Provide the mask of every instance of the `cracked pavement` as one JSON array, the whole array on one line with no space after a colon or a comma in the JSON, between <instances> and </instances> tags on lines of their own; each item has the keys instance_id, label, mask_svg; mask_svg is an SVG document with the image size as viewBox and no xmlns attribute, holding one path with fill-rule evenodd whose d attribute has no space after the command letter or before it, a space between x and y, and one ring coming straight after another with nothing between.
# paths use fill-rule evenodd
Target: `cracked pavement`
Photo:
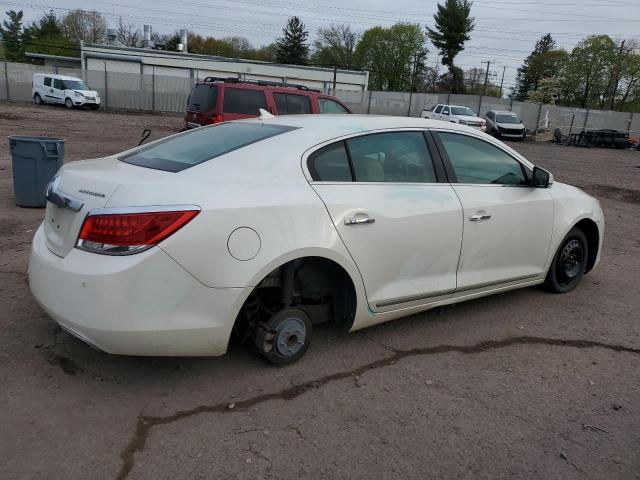
<instances>
[{"instance_id":1,"label":"cracked pavement","mask_svg":"<svg viewBox=\"0 0 640 480\"><path fill-rule=\"evenodd\" d=\"M92 350L60 330L31 300L25 276L30 239L44 211L14 207L7 141L0 145L0 306L0 479L120 479L457 478L569 478L640 479L640 273L640 153L536 144L511 144L524 155L552 171L556 179L582 187L600 199L608 222L602 263L569 295L552 295L534 287L435 310L350 334L341 334L321 327L303 361L286 368L275 368L239 348L220 358L143 358L111 356ZM141 129L150 126L157 137L179 129L180 119L175 116L110 114L0 103L0 132L8 134L58 135L66 138L67 161L116 152L136 143Z\"/></svg>"}]
</instances>

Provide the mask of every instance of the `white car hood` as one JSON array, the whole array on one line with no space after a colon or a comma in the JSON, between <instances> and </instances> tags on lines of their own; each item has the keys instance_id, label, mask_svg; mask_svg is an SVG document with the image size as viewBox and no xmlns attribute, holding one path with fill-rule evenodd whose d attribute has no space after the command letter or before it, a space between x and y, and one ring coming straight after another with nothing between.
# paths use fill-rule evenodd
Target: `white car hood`
<instances>
[{"instance_id":1,"label":"white car hood","mask_svg":"<svg viewBox=\"0 0 640 480\"><path fill-rule=\"evenodd\" d=\"M483 121L480 117L475 116L461 115L454 115L461 120L478 122Z\"/></svg>"}]
</instances>

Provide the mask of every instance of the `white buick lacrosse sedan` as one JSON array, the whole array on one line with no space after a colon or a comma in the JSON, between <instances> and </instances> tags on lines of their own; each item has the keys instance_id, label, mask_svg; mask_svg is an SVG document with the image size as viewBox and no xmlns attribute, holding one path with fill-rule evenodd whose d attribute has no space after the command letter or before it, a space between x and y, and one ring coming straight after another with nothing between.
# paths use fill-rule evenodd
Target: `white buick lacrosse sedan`
<instances>
[{"instance_id":1,"label":"white buick lacrosse sedan","mask_svg":"<svg viewBox=\"0 0 640 480\"><path fill-rule=\"evenodd\" d=\"M293 362L302 356L311 342L313 325L326 321L346 330L355 330L438 306L543 283L553 292L568 292L598 263L605 226L598 201L574 187L554 181L550 173L537 167L498 140L469 127L413 118L333 115L273 117L266 113L259 119L229 122L185 132L109 157L66 164L48 186L46 216L34 237L29 269L30 288L39 304L62 328L91 345L109 353L132 355L224 355L232 332L277 365Z\"/></svg>"}]
</instances>

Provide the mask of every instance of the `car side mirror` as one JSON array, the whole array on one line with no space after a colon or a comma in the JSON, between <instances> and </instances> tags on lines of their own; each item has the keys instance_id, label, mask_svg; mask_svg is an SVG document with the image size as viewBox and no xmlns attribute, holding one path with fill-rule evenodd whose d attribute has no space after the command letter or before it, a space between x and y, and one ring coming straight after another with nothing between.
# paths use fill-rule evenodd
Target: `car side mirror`
<instances>
[{"instance_id":1,"label":"car side mirror","mask_svg":"<svg viewBox=\"0 0 640 480\"><path fill-rule=\"evenodd\" d=\"M533 170L532 181L532 186L536 188L548 188L553 182L553 178L552 174L548 171L542 168L535 166Z\"/></svg>"}]
</instances>

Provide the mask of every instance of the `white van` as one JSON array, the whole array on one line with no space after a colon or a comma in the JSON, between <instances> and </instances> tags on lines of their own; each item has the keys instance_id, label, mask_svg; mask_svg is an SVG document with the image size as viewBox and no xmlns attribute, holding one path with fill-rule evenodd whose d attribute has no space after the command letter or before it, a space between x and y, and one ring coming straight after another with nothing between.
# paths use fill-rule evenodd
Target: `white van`
<instances>
[{"instance_id":1,"label":"white van","mask_svg":"<svg viewBox=\"0 0 640 480\"><path fill-rule=\"evenodd\" d=\"M32 83L32 95L34 103L38 105L45 103L52 103L63 104L70 109L76 107L88 107L94 109L98 109L100 105L100 99L98 91L90 90L83 80L78 78L65 75L34 73Z\"/></svg>"}]
</instances>

